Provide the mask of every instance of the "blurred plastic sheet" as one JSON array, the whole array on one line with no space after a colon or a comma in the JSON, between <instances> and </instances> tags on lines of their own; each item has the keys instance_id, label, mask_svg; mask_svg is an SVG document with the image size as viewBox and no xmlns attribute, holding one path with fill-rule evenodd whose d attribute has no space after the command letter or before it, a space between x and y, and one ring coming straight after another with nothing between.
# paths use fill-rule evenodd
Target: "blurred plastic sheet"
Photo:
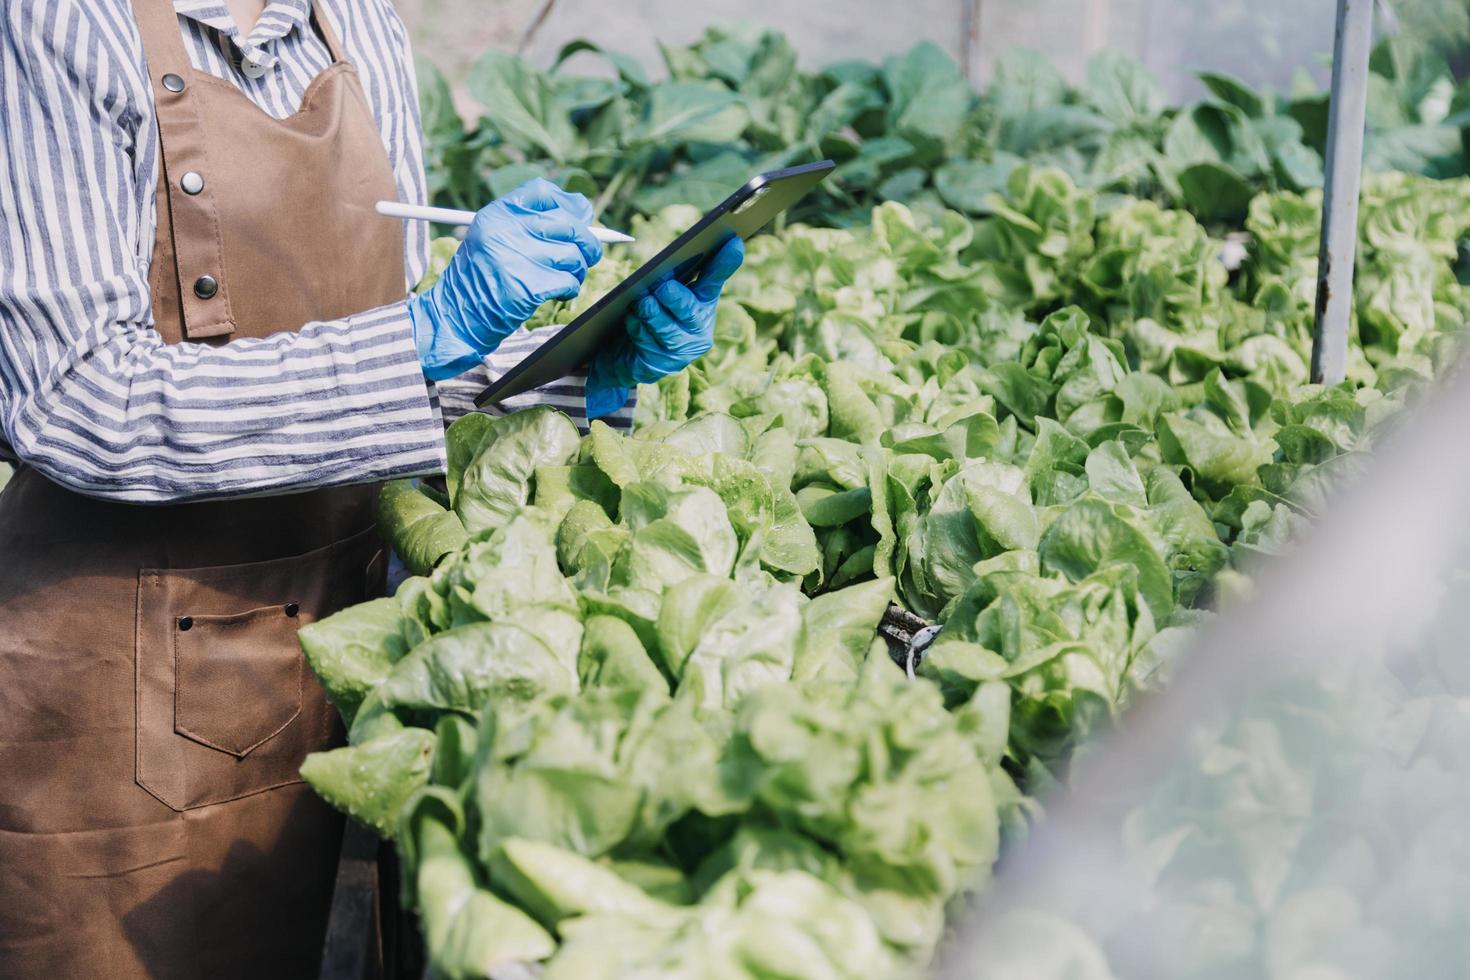
<instances>
[{"instance_id":1,"label":"blurred plastic sheet","mask_svg":"<svg viewBox=\"0 0 1470 980\"><path fill-rule=\"evenodd\" d=\"M941 969L945 977L1098 980L1105 978L1351 978L1463 976L1470 959L1470 611L1470 386L1463 378L1424 404L1383 447L1372 467L1288 555L1257 570L1255 596L1206 628L1162 695L1134 710L1125 728L1077 759L1066 797L1055 799L1026 849L1011 856Z\"/></svg>"}]
</instances>

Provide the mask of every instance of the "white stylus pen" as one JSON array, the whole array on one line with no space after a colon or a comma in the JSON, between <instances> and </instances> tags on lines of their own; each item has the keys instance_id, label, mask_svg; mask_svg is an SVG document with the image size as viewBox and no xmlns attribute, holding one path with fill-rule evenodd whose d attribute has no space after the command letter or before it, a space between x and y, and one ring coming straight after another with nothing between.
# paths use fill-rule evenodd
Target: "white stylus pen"
<instances>
[{"instance_id":1,"label":"white stylus pen","mask_svg":"<svg viewBox=\"0 0 1470 980\"><path fill-rule=\"evenodd\" d=\"M464 226L470 225L475 216L475 212L408 204L391 201L379 201L376 205L377 212L385 216L406 219L427 220L449 225ZM624 233L601 227L593 226L592 233L601 243L634 243L634 238Z\"/></svg>"}]
</instances>

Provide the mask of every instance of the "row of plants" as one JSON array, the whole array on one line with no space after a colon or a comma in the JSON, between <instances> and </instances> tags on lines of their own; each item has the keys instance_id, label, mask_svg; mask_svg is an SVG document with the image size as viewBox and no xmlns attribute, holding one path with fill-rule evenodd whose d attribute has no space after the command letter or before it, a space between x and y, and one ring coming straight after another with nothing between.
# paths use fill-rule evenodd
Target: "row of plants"
<instances>
[{"instance_id":1,"label":"row of plants","mask_svg":"<svg viewBox=\"0 0 1470 980\"><path fill-rule=\"evenodd\" d=\"M685 372L641 389L633 436L595 424L585 436L552 410L459 420L448 432L450 471L443 487L398 482L383 492L381 527L415 574L397 592L303 629L306 657L350 725L349 746L311 757L302 772L326 799L396 840L436 976L480 977L509 962L544 963L545 976L875 977L918 973L932 960L948 921L985 882L1003 841L1021 835L1081 745L1143 691L1157 688L1210 610L1250 589L1243 565L1283 548L1412 398L1453 362L1470 297L1454 271L1470 216L1470 183L1394 174L1371 177L1365 194L1356 324L1347 384L1307 385L1320 192L1257 194L1247 207L1248 259L1233 275L1217 260L1221 242L1189 211L1081 185L1063 169L1023 165L985 199L983 216L883 201L860 227L792 226L758 240L720 307L715 351ZM542 309L531 329L565 322L699 213L678 206L630 221L640 245L610 252L578 300ZM873 631L891 600L944 627L913 678L894 664Z\"/></svg>"},{"instance_id":2,"label":"row of plants","mask_svg":"<svg viewBox=\"0 0 1470 980\"><path fill-rule=\"evenodd\" d=\"M984 91L976 93L947 53L928 42L878 64L850 61L815 70L803 67L792 44L780 33L747 27L714 27L688 46L662 45L665 78L653 78L635 58L583 41L569 44L547 71L509 54L488 52L470 69L464 85L484 114L468 124L457 113L444 78L427 61L419 65L432 194L443 205L473 209L532 176L548 176L595 199L605 220L622 227L636 214L650 215L673 203L709 208L757 171L829 157L841 165L833 179L793 217L806 223L861 227L873 205L891 201L936 211L947 207L975 217L989 214L988 201L1021 163L1059 168L1087 189L1125 193L1187 209L1209 225L1239 227L1256 192L1320 188L1327 131L1327 93L1305 78L1286 93L1258 90L1222 73L1201 74L1207 96L1184 106L1169 106L1160 85L1135 59L1108 51L1093 59L1083 85L1073 86L1041 55L1019 49L1002 54ZM1442 55L1399 42L1385 42L1373 55L1367 167L1447 178L1466 175L1470 141L1470 83L1457 85Z\"/></svg>"}]
</instances>

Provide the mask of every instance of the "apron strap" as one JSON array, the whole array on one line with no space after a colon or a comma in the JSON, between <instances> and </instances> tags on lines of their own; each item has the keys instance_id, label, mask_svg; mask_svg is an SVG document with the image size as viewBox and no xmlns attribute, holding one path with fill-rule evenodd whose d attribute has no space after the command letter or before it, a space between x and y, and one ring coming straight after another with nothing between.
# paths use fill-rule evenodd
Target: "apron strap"
<instances>
[{"instance_id":1,"label":"apron strap","mask_svg":"<svg viewBox=\"0 0 1470 980\"><path fill-rule=\"evenodd\" d=\"M171 72L187 77L186 73L192 73L192 67L183 40L179 16L172 0L132 0L133 11L150 65L150 73L155 81L165 73Z\"/></svg>"},{"instance_id":2,"label":"apron strap","mask_svg":"<svg viewBox=\"0 0 1470 980\"><path fill-rule=\"evenodd\" d=\"M343 46L337 34L325 18L319 15L317 5L314 0L311 4L310 21L314 26L329 50L333 64L344 63L346 59Z\"/></svg>"},{"instance_id":3,"label":"apron strap","mask_svg":"<svg viewBox=\"0 0 1470 980\"><path fill-rule=\"evenodd\" d=\"M179 19L172 0L131 0L144 45L161 144L158 208L168 208L185 340L195 341L232 334L235 330L228 289L219 216L213 194L213 182L206 149L208 137L202 125L196 92L197 78L185 47ZM187 193L179 188L184 178L197 192Z\"/></svg>"}]
</instances>

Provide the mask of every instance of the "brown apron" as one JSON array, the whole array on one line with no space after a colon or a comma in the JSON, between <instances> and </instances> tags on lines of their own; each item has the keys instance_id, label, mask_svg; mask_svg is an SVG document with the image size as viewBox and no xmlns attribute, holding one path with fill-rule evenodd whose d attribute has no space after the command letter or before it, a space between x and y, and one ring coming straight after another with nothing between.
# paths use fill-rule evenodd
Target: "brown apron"
<instances>
[{"instance_id":1,"label":"brown apron","mask_svg":"<svg viewBox=\"0 0 1470 980\"><path fill-rule=\"evenodd\" d=\"M288 978L317 976L342 822L298 779L303 756L340 738L340 725L299 654L296 627L374 594L384 578L380 546L373 529L376 488L363 486L268 498L150 507L112 503L80 496L23 467L0 496L0 978L36 980L99 978ZM228 83L191 70L171 0L134 0L156 98L162 149L157 238L151 279L156 326L165 340L222 343L340 317L404 298L402 227L374 215L373 201L397 195L388 159L358 79L326 23L317 23L335 63L312 83L296 116L274 120Z\"/></svg>"}]
</instances>

